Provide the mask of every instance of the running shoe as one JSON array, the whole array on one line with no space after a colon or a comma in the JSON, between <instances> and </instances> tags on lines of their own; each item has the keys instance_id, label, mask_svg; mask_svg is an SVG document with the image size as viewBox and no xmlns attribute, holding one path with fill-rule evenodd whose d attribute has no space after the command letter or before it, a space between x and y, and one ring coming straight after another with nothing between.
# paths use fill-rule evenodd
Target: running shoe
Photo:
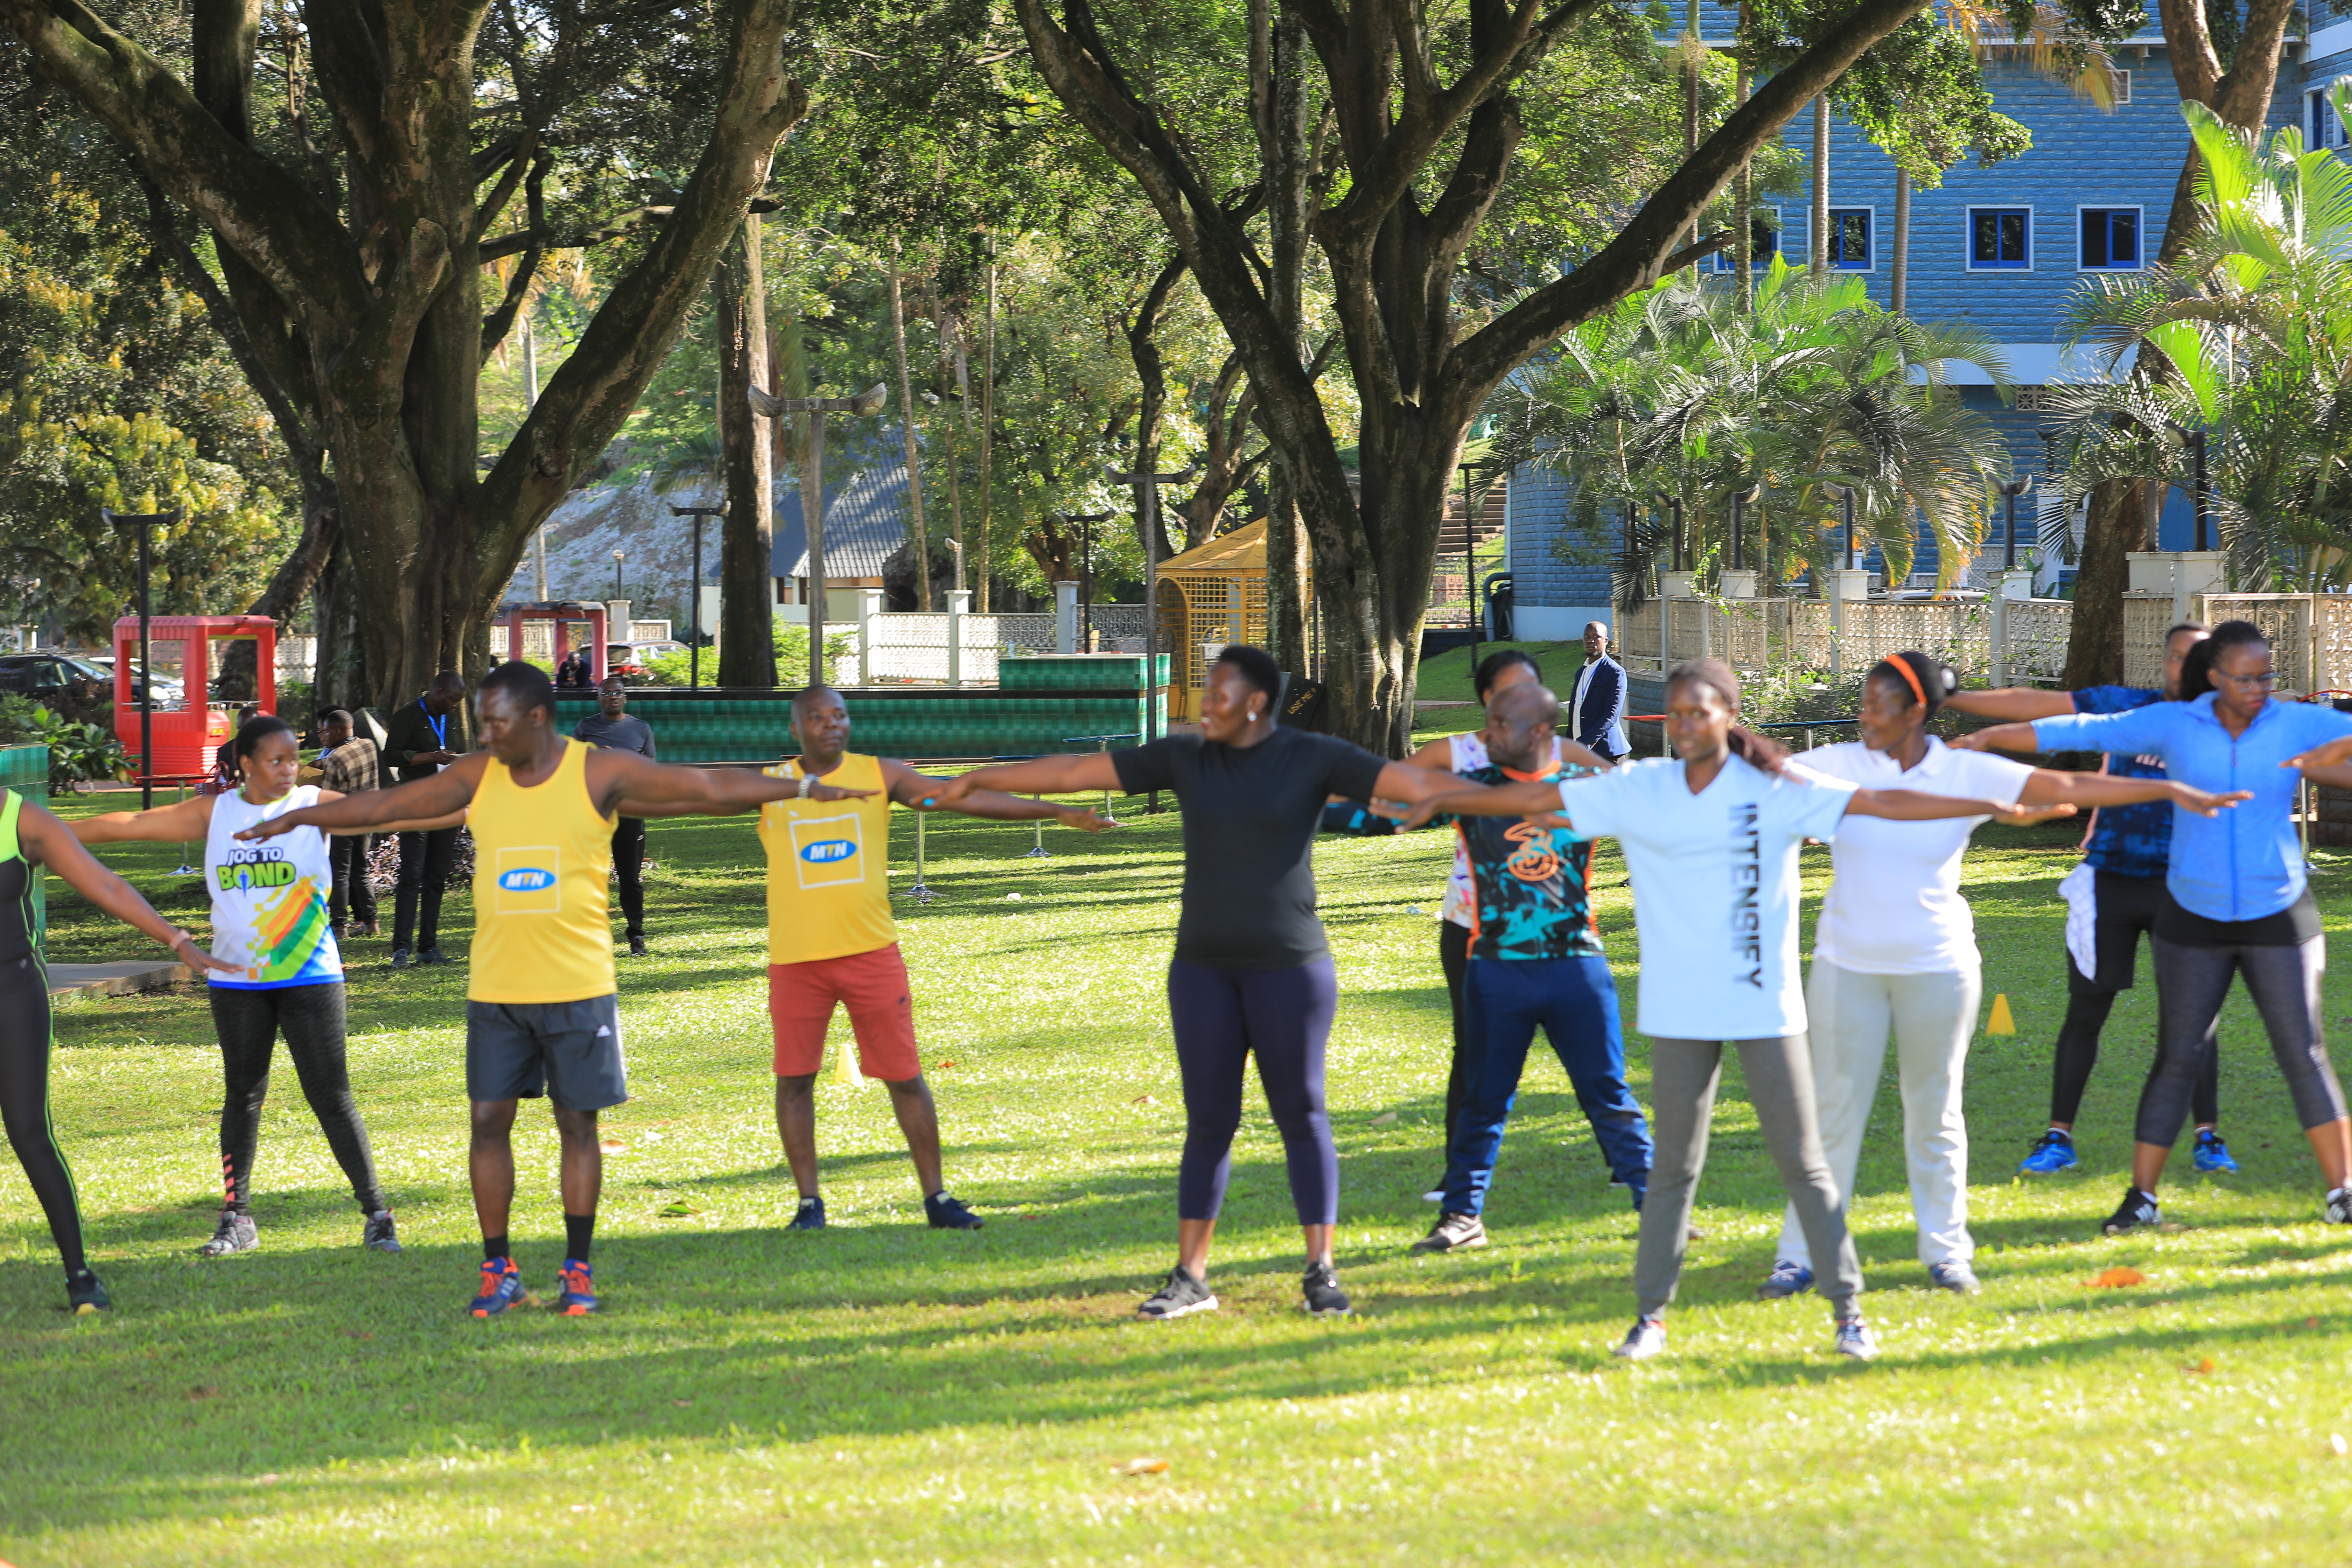
<instances>
[{"instance_id":1,"label":"running shoe","mask_svg":"<svg viewBox=\"0 0 2352 1568\"><path fill-rule=\"evenodd\" d=\"M522 1280L518 1266L509 1258L486 1259L481 1267L481 1291L469 1305L470 1314L478 1318L487 1318L501 1314L515 1305L530 1305L534 1299Z\"/></svg>"},{"instance_id":2,"label":"running shoe","mask_svg":"<svg viewBox=\"0 0 2352 1568\"><path fill-rule=\"evenodd\" d=\"M1422 1201L1428 1203L1442 1203L1446 1195L1442 1186L1425 1191L1422 1195Z\"/></svg>"},{"instance_id":3,"label":"running shoe","mask_svg":"<svg viewBox=\"0 0 2352 1568\"><path fill-rule=\"evenodd\" d=\"M1974 1295L1980 1289L1980 1283L1968 1262L1955 1258L1944 1260L1929 1266L1928 1276L1933 1288L1962 1295Z\"/></svg>"},{"instance_id":4,"label":"running shoe","mask_svg":"<svg viewBox=\"0 0 2352 1568\"><path fill-rule=\"evenodd\" d=\"M2324 1210L2325 1222L2331 1224L2352 1224L2352 1188L2336 1188L2328 1192Z\"/></svg>"},{"instance_id":5,"label":"running shoe","mask_svg":"<svg viewBox=\"0 0 2352 1568\"><path fill-rule=\"evenodd\" d=\"M1412 1251L1427 1253L1440 1253L1486 1246L1488 1237L1480 1216L1469 1214L1442 1214L1429 1233L1412 1244Z\"/></svg>"},{"instance_id":6,"label":"running shoe","mask_svg":"<svg viewBox=\"0 0 2352 1568\"><path fill-rule=\"evenodd\" d=\"M209 1258L220 1257L254 1250L258 1246L257 1226L249 1214L225 1208L221 1213L215 1236L198 1248L200 1256Z\"/></svg>"},{"instance_id":7,"label":"running shoe","mask_svg":"<svg viewBox=\"0 0 2352 1568\"><path fill-rule=\"evenodd\" d=\"M2104 1234L2113 1237L2156 1226L2161 1221L2161 1211L2155 1196L2134 1188L2127 1188L2126 1196L2116 1211L2104 1225Z\"/></svg>"},{"instance_id":8,"label":"running shoe","mask_svg":"<svg viewBox=\"0 0 2352 1568\"><path fill-rule=\"evenodd\" d=\"M412 955L409 949L396 946L392 951L390 957L390 965L395 969L402 969L409 966L412 961Z\"/></svg>"},{"instance_id":9,"label":"running shoe","mask_svg":"<svg viewBox=\"0 0 2352 1568\"><path fill-rule=\"evenodd\" d=\"M583 1260L566 1258L562 1264L561 1273L562 1288L553 1305L559 1314L570 1316L585 1316L599 1310L600 1302L593 1291L593 1269L590 1264Z\"/></svg>"},{"instance_id":10,"label":"running shoe","mask_svg":"<svg viewBox=\"0 0 2352 1568\"><path fill-rule=\"evenodd\" d=\"M1839 1318L1836 1322L1833 1349L1836 1353L1864 1362L1874 1360L1878 1352L1877 1343L1866 1322L1858 1313Z\"/></svg>"},{"instance_id":11,"label":"running shoe","mask_svg":"<svg viewBox=\"0 0 2352 1568\"><path fill-rule=\"evenodd\" d=\"M68 1283L69 1310L76 1316L91 1316L110 1309L110 1300L102 1283L95 1273L86 1268L79 1274L68 1277Z\"/></svg>"},{"instance_id":12,"label":"running shoe","mask_svg":"<svg viewBox=\"0 0 2352 1568\"><path fill-rule=\"evenodd\" d=\"M643 957L648 955L646 942L642 936L633 935L628 938L628 952L631 956Z\"/></svg>"},{"instance_id":13,"label":"running shoe","mask_svg":"<svg viewBox=\"0 0 2352 1568\"><path fill-rule=\"evenodd\" d=\"M2241 1170L2221 1136L2214 1129L2200 1129L2196 1135L2193 1152L2193 1167L2200 1173L2237 1174Z\"/></svg>"},{"instance_id":14,"label":"running shoe","mask_svg":"<svg viewBox=\"0 0 2352 1568\"><path fill-rule=\"evenodd\" d=\"M1616 1356L1630 1361L1644 1361L1661 1354L1665 1347L1665 1331L1661 1319L1647 1316L1638 1318L1625 1338L1612 1352Z\"/></svg>"},{"instance_id":15,"label":"running shoe","mask_svg":"<svg viewBox=\"0 0 2352 1568\"><path fill-rule=\"evenodd\" d=\"M1757 1290L1757 1299L1769 1300L1786 1299L1811 1290L1814 1282L1814 1275L1808 1266L1785 1259L1777 1261Z\"/></svg>"},{"instance_id":16,"label":"running shoe","mask_svg":"<svg viewBox=\"0 0 2352 1568\"><path fill-rule=\"evenodd\" d=\"M795 1217L786 1226L787 1230L821 1231L826 1227L826 1216L824 1205L821 1195L802 1198Z\"/></svg>"},{"instance_id":17,"label":"running shoe","mask_svg":"<svg viewBox=\"0 0 2352 1568\"><path fill-rule=\"evenodd\" d=\"M982 1229L984 1222L959 1200L947 1192L943 1191L925 1200L925 1210L929 1227L968 1231Z\"/></svg>"},{"instance_id":18,"label":"running shoe","mask_svg":"<svg viewBox=\"0 0 2352 1568\"><path fill-rule=\"evenodd\" d=\"M1349 1299L1339 1285L1334 1267L1329 1263L1318 1262L1309 1264L1305 1271L1302 1282L1304 1310L1311 1315L1321 1317L1349 1315L1352 1309Z\"/></svg>"},{"instance_id":19,"label":"running shoe","mask_svg":"<svg viewBox=\"0 0 2352 1568\"><path fill-rule=\"evenodd\" d=\"M1136 1315L1149 1321L1167 1321L1201 1311L1216 1310L1219 1305L1218 1300L1202 1280L1180 1265L1172 1269L1161 1288L1139 1306Z\"/></svg>"},{"instance_id":20,"label":"running shoe","mask_svg":"<svg viewBox=\"0 0 2352 1568\"><path fill-rule=\"evenodd\" d=\"M416 955L415 962L419 965L446 965L456 962L436 947L425 948Z\"/></svg>"},{"instance_id":21,"label":"running shoe","mask_svg":"<svg viewBox=\"0 0 2352 1568\"><path fill-rule=\"evenodd\" d=\"M2079 1163L2070 1133L2052 1127L2045 1131L2018 1167L2019 1175L2053 1174L2074 1167Z\"/></svg>"},{"instance_id":22,"label":"running shoe","mask_svg":"<svg viewBox=\"0 0 2352 1568\"><path fill-rule=\"evenodd\" d=\"M400 1253L402 1248L397 1237L394 1218L389 1210L381 1210L368 1215L363 1231L362 1243L364 1248L387 1253Z\"/></svg>"}]
</instances>

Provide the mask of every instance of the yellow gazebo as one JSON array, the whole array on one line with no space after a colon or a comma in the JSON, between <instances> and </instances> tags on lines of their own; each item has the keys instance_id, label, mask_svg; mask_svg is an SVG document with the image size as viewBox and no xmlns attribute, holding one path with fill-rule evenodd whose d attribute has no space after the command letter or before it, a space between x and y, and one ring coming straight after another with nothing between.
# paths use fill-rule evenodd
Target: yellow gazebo
<instances>
[{"instance_id":1,"label":"yellow gazebo","mask_svg":"<svg viewBox=\"0 0 2352 1568\"><path fill-rule=\"evenodd\" d=\"M1196 719L1207 668L1223 646L1237 642L1264 646L1267 637L1268 580L1265 519L1261 518L1160 563L1158 570L1158 636L1170 658L1169 713L1171 719ZM1302 595L1312 592L1307 584L1301 584Z\"/></svg>"}]
</instances>

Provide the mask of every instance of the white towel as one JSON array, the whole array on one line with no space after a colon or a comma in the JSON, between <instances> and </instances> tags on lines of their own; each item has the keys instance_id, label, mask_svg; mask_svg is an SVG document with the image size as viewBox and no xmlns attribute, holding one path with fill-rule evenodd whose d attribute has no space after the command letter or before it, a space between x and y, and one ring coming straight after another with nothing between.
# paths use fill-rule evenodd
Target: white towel
<instances>
[{"instance_id":1,"label":"white towel","mask_svg":"<svg viewBox=\"0 0 2352 1568\"><path fill-rule=\"evenodd\" d=\"M2066 903L2065 944L2080 973L2087 978L2097 979L2095 877L2095 868L2085 860L2061 880L2057 890Z\"/></svg>"}]
</instances>

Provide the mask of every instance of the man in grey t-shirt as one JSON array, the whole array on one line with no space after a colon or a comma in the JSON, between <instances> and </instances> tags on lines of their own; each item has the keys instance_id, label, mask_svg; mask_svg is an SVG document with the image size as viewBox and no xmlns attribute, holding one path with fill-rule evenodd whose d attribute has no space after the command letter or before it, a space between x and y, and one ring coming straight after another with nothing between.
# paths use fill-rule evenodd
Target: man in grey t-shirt
<instances>
[{"instance_id":1,"label":"man in grey t-shirt","mask_svg":"<svg viewBox=\"0 0 2352 1568\"><path fill-rule=\"evenodd\" d=\"M598 686L599 711L580 721L573 732L575 739L602 748L634 752L657 761L654 731L644 720L626 714L626 689L620 676L610 676ZM646 840L644 820L625 816L618 818L611 845L631 955L645 956L642 871Z\"/></svg>"}]
</instances>

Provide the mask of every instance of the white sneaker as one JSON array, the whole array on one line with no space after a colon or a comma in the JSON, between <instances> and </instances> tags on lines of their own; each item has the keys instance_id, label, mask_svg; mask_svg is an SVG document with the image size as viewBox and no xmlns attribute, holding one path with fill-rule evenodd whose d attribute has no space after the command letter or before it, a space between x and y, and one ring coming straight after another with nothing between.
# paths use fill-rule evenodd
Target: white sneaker
<instances>
[{"instance_id":1,"label":"white sneaker","mask_svg":"<svg viewBox=\"0 0 2352 1568\"><path fill-rule=\"evenodd\" d=\"M1837 1353L1864 1362L1874 1360L1878 1352L1877 1342L1862 1316L1854 1315L1838 1319L1836 1325L1833 1348Z\"/></svg>"},{"instance_id":2,"label":"white sneaker","mask_svg":"<svg viewBox=\"0 0 2352 1568\"><path fill-rule=\"evenodd\" d=\"M1665 1332L1661 1320L1645 1316L1638 1318L1624 1340L1614 1351L1615 1356L1631 1361L1642 1361L1653 1358L1662 1353L1665 1347Z\"/></svg>"}]
</instances>

